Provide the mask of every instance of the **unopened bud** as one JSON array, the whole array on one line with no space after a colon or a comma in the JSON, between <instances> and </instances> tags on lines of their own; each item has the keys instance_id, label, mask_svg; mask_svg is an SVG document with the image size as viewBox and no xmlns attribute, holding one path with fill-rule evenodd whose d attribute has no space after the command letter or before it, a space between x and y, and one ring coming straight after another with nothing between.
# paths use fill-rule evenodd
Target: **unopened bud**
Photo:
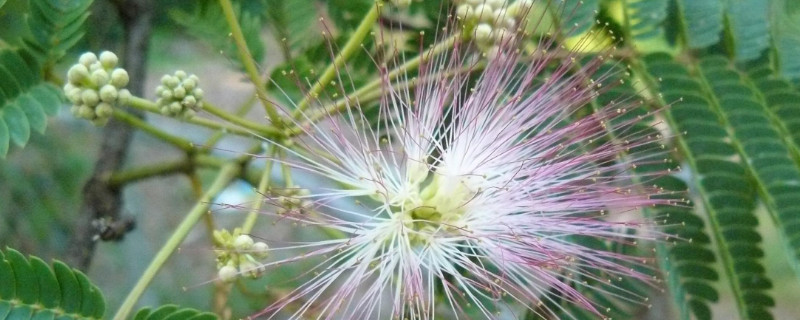
<instances>
[{"instance_id":1,"label":"unopened bud","mask_svg":"<svg viewBox=\"0 0 800 320\"><path fill-rule=\"evenodd\" d=\"M177 78L177 80L184 80L187 76L187 75L183 70L179 70L174 73L175 78L176 76Z\"/></svg>"},{"instance_id":2,"label":"unopened bud","mask_svg":"<svg viewBox=\"0 0 800 320\"><path fill-rule=\"evenodd\" d=\"M180 85L173 89L173 97L177 99L183 99L186 95L186 89L185 89Z\"/></svg>"},{"instance_id":3,"label":"unopened bud","mask_svg":"<svg viewBox=\"0 0 800 320\"><path fill-rule=\"evenodd\" d=\"M109 79L109 77L108 72L102 69L100 69L92 72L91 76L91 80L97 87L103 86L108 83Z\"/></svg>"},{"instance_id":4,"label":"unopened bud","mask_svg":"<svg viewBox=\"0 0 800 320\"><path fill-rule=\"evenodd\" d=\"M110 104L105 102L101 102L96 106L95 111L96 116L100 118L106 118L110 117L113 113L113 109L111 105Z\"/></svg>"},{"instance_id":5,"label":"unopened bud","mask_svg":"<svg viewBox=\"0 0 800 320\"><path fill-rule=\"evenodd\" d=\"M92 107L98 104L100 99L96 91L91 89L85 89L81 94L81 99L84 104L88 106Z\"/></svg>"},{"instance_id":6,"label":"unopened bud","mask_svg":"<svg viewBox=\"0 0 800 320\"><path fill-rule=\"evenodd\" d=\"M113 53L109 51L104 51L100 54L99 58L100 62L103 67L107 69L111 69L115 67L117 65L118 61L118 57Z\"/></svg>"},{"instance_id":7,"label":"unopened bud","mask_svg":"<svg viewBox=\"0 0 800 320\"><path fill-rule=\"evenodd\" d=\"M250 236L246 235L239 235L234 241L233 245L237 250L244 251L250 250L254 244L253 240Z\"/></svg>"},{"instance_id":8,"label":"unopened bud","mask_svg":"<svg viewBox=\"0 0 800 320\"><path fill-rule=\"evenodd\" d=\"M120 89L118 92L118 103L121 105L127 105L131 98L131 93L126 89Z\"/></svg>"},{"instance_id":9,"label":"unopened bud","mask_svg":"<svg viewBox=\"0 0 800 320\"><path fill-rule=\"evenodd\" d=\"M220 268L218 272L218 276L222 281L227 282L231 282L238 276L238 272L236 268L234 266L230 265L226 265L221 268Z\"/></svg>"},{"instance_id":10,"label":"unopened bud","mask_svg":"<svg viewBox=\"0 0 800 320\"><path fill-rule=\"evenodd\" d=\"M118 94L117 88L112 85L108 84L102 87L99 92L100 98L102 101L110 103L114 102L117 98Z\"/></svg>"},{"instance_id":11,"label":"unopened bud","mask_svg":"<svg viewBox=\"0 0 800 320\"><path fill-rule=\"evenodd\" d=\"M81 105L78 110L78 114L81 118L88 119L93 119L95 115L94 112L92 108L86 105Z\"/></svg>"},{"instance_id":12,"label":"unopened bud","mask_svg":"<svg viewBox=\"0 0 800 320\"><path fill-rule=\"evenodd\" d=\"M196 97L195 98L199 100L203 99L204 93L204 91L203 90L199 88L195 88L192 92L192 95Z\"/></svg>"},{"instance_id":13,"label":"unopened bud","mask_svg":"<svg viewBox=\"0 0 800 320\"><path fill-rule=\"evenodd\" d=\"M128 84L129 80L128 72L121 68L117 68L112 71L111 78L111 83L118 88L124 87L124 86Z\"/></svg>"},{"instance_id":14,"label":"unopened bud","mask_svg":"<svg viewBox=\"0 0 800 320\"><path fill-rule=\"evenodd\" d=\"M197 102L195 98L196 97L189 95L191 96L186 96L182 101L181 103L186 106L191 108L195 106Z\"/></svg>"},{"instance_id":15,"label":"unopened bud","mask_svg":"<svg viewBox=\"0 0 800 320\"><path fill-rule=\"evenodd\" d=\"M180 103L178 102L173 102L169 104L169 109L171 113L175 114L179 113L182 109L182 107Z\"/></svg>"},{"instance_id":16,"label":"unopened bud","mask_svg":"<svg viewBox=\"0 0 800 320\"><path fill-rule=\"evenodd\" d=\"M97 61L97 57L94 53L90 52L87 52L82 54L79 58L79 63L83 65L88 68L90 66Z\"/></svg>"},{"instance_id":17,"label":"unopened bud","mask_svg":"<svg viewBox=\"0 0 800 320\"><path fill-rule=\"evenodd\" d=\"M487 24L483 23L478 25L475 29L475 39L477 43L483 44L492 43L492 27Z\"/></svg>"},{"instance_id":18,"label":"unopened bud","mask_svg":"<svg viewBox=\"0 0 800 320\"><path fill-rule=\"evenodd\" d=\"M456 12L456 16L459 18L463 19L467 19L469 18L471 13L474 12L474 11L471 5L467 4L462 4L457 7Z\"/></svg>"},{"instance_id":19,"label":"unopened bud","mask_svg":"<svg viewBox=\"0 0 800 320\"><path fill-rule=\"evenodd\" d=\"M74 64L68 71L68 79L70 83L77 85L84 80L89 78L89 71L87 67L82 64Z\"/></svg>"}]
</instances>

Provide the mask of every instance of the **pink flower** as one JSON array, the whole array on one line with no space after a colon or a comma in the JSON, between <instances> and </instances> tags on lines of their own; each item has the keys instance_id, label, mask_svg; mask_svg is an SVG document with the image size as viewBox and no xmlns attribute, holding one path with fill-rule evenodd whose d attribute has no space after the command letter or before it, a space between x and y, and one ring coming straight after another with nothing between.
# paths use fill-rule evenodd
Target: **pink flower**
<instances>
[{"instance_id":1,"label":"pink flower","mask_svg":"<svg viewBox=\"0 0 800 320\"><path fill-rule=\"evenodd\" d=\"M464 314L468 308L489 319L497 316L498 307L514 304L547 313L548 291L601 316L607 307L584 296L580 290L606 290L576 281L578 275L612 285L619 277L647 280L647 276L631 268L643 259L587 247L574 241L577 236L633 245L637 239L653 239L652 224L639 213L642 207L668 203L650 196L658 192L640 182L666 173L657 171L635 179L631 169L637 164L663 160L658 139L643 135L632 126L640 119L623 120L619 117L638 107L634 102L618 102L581 118L575 113L609 85L613 74L594 74L603 61L599 58L579 66L567 58L540 51L540 57L526 60L516 54L500 54L482 67L469 45L458 43L445 54L425 57L417 79L401 79L417 86L394 86L402 82L383 79L384 96L380 102L380 124L371 128L358 102L353 100L343 115L329 115L325 121L306 126L304 137L297 142L302 152L291 151L289 165L332 181L340 187L317 190L302 198L311 205L305 210L283 210L277 217L338 232L343 237L285 246L271 244L272 250L293 252L291 257L265 262L267 268L312 258L315 266L303 275L304 283L262 311L259 315L291 314L291 318L311 317L353 319L381 318L428 319L443 313ZM645 298L621 289L614 296L643 303ZM473 83L466 73L452 72L465 67L480 77Z\"/></svg>"}]
</instances>

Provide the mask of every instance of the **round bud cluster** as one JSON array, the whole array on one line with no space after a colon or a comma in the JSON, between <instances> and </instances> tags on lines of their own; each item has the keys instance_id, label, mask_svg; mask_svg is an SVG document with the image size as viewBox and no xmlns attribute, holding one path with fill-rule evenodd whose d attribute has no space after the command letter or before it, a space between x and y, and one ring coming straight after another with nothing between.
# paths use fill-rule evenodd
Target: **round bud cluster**
<instances>
[{"instance_id":1,"label":"round bud cluster","mask_svg":"<svg viewBox=\"0 0 800 320\"><path fill-rule=\"evenodd\" d=\"M127 104L131 96L130 92L124 88L129 82L128 72L121 68L116 68L119 59L113 52L105 51L98 56L90 52L80 55L79 62L70 67L67 74L67 83L63 88L66 96L73 104L71 111L73 115L92 121L96 125L101 126L106 124L112 115L114 106Z\"/></svg>"},{"instance_id":2,"label":"round bud cluster","mask_svg":"<svg viewBox=\"0 0 800 320\"><path fill-rule=\"evenodd\" d=\"M174 117L178 116L186 118L191 118L198 110L202 108L203 90L198 87L199 83L198 77L193 74L189 75L182 70L178 70L172 75L164 75L161 79L161 85L156 87L156 94L158 98L156 102L160 108L160 112L164 115Z\"/></svg>"},{"instance_id":3,"label":"round bud cluster","mask_svg":"<svg viewBox=\"0 0 800 320\"><path fill-rule=\"evenodd\" d=\"M251 236L242 233L241 228L236 228L232 233L227 230L215 230L213 234L218 272L218 277L223 281L228 282L232 281L239 275L243 274L253 278L257 278L265 272L265 268L257 261L268 256L269 248L267 244L263 242L255 242Z\"/></svg>"},{"instance_id":4,"label":"round bud cluster","mask_svg":"<svg viewBox=\"0 0 800 320\"><path fill-rule=\"evenodd\" d=\"M512 42L516 33L520 21L527 13L533 5L533 0L457 0L456 15L465 30L467 34L471 35L478 47L485 52L497 51L502 44Z\"/></svg>"},{"instance_id":5,"label":"round bud cluster","mask_svg":"<svg viewBox=\"0 0 800 320\"><path fill-rule=\"evenodd\" d=\"M310 193L309 189L304 189L297 186L284 189L280 191L272 190L272 193L275 198L275 204L278 208L276 213L281 215L290 214L305 214L311 206L311 202L305 199Z\"/></svg>"}]
</instances>

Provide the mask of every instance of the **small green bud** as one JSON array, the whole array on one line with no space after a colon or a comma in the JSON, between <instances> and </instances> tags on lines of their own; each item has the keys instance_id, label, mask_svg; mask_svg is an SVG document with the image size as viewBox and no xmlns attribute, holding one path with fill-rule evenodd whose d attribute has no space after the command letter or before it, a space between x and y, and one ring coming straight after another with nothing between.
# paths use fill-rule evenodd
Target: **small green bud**
<instances>
[{"instance_id":1,"label":"small green bud","mask_svg":"<svg viewBox=\"0 0 800 320\"><path fill-rule=\"evenodd\" d=\"M484 4L480 4L475 6L475 9L474 16L483 22L492 22L493 17L494 17L492 8L490 5Z\"/></svg>"},{"instance_id":2,"label":"small green bud","mask_svg":"<svg viewBox=\"0 0 800 320\"><path fill-rule=\"evenodd\" d=\"M480 44L486 44L492 42L492 27L487 24L483 23L478 25L475 29L475 40Z\"/></svg>"},{"instance_id":3,"label":"small green bud","mask_svg":"<svg viewBox=\"0 0 800 320\"><path fill-rule=\"evenodd\" d=\"M257 257L262 259L267 257L269 248L267 244L263 242L256 242L255 244L254 242L252 249L253 255Z\"/></svg>"},{"instance_id":4,"label":"small green bud","mask_svg":"<svg viewBox=\"0 0 800 320\"><path fill-rule=\"evenodd\" d=\"M196 112L195 111L191 109L188 109L184 111L183 116L184 118L189 119L195 116Z\"/></svg>"},{"instance_id":5,"label":"small green bud","mask_svg":"<svg viewBox=\"0 0 800 320\"><path fill-rule=\"evenodd\" d=\"M233 244L236 249L240 251L248 251L253 248L254 243L253 239L250 236L246 235L240 235L235 239Z\"/></svg>"},{"instance_id":6,"label":"small green bud","mask_svg":"<svg viewBox=\"0 0 800 320\"><path fill-rule=\"evenodd\" d=\"M90 52L87 52L82 54L79 58L79 63L87 67L88 68L89 66L97 61L97 57L94 53Z\"/></svg>"},{"instance_id":7,"label":"small green bud","mask_svg":"<svg viewBox=\"0 0 800 320\"><path fill-rule=\"evenodd\" d=\"M159 110L162 115L169 116L171 114L170 109L171 108L167 105L162 105Z\"/></svg>"},{"instance_id":8,"label":"small green bud","mask_svg":"<svg viewBox=\"0 0 800 320\"><path fill-rule=\"evenodd\" d=\"M173 97L177 99L183 99L186 95L186 89L185 89L180 85L173 89Z\"/></svg>"},{"instance_id":9,"label":"small green bud","mask_svg":"<svg viewBox=\"0 0 800 320\"><path fill-rule=\"evenodd\" d=\"M239 263L239 269L241 272L246 274L253 278L257 278L263 271L262 267L255 263L248 260L246 260Z\"/></svg>"},{"instance_id":10,"label":"small green bud","mask_svg":"<svg viewBox=\"0 0 800 320\"><path fill-rule=\"evenodd\" d=\"M91 76L91 80L94 84L95 86L99 87L103 86L107 84L109 80L109 77L108 72L103 69L99 69L92 72Z\"/></svg>"},{"instance_id":11,"label":"small green bud","mask_svg":"<svg viewBox=\"0 0 800 320\"><path fill-rule=\"evenodd\" d=\"M472 6L468 4L462 4L457 7L456 12L456 16L461 19L466 19L470 18L470 14L475 11L474 10Z\"/></svg>"},{"instance_id":12,"label":"small green bud","mask_svg":"<svg viewBox=\"0 0 800 320\"><path fill-rule=\"evenodd\" d=\"M89 71L92 72L99 70L105 70L102 66L102 65L99 61L92 63L89 67Z\"/></svg>"},{"instance_id":13,"label":"small green bud","mask_svg":"<svg viewBox=\"0 0 800 320\"><path fill-rule=\"evenodd\" d=\"M100 98L103 102L111 103L115 101L117 99L118 93L117 88L112 85L108 84L102 87L99 92Z\"/></svg>"},{"instance_id":14,"label":"small green bud","mask_svg":"<svg viewBox=\"0 0 800 320\"><path fill-rule=\"evenodd\" d=\"M166 89L162 91L161 96L163 98L166 100L172 99L173 95L172 91L168 89Z\"/></svg>"},{"instance_id":15,"label":"small green bud","mask_svg":"<svg viewBox=\"0 0 800 320\"><path fill-rule=\"evenodd\" d=\"M90 120L94 119L95 115L94 110L90 107L86 105L81 105L78 111L79 117Z\"/></svg>"},{"instance_id":16,"label":"small green bud","mask_svg":"<svg viewBox=\"0 0 800 320\"><path fill-rule=\"evenodd\" d=\"M198 88L197 88L192 91L192 95L195 96L195 97L198 101L203 99L204 92L202 89Z\"/></svg>"},{"instance_id":17,"label":"small green bud","mask_svg":"<svg viewBox=\"0 0 800 320\"><path fill-rule=\"evenodd\" d=\"M177 79L182 81L183 80L187 77L187 74L182 70L177 70L179 71L175 71L174 76L178 78Z\"/></svg>"},{"instance_id":18,"label":"small green bud","mask_svg":"<svg viewBox=\"0 0 800 320\"><path fill-rule=\"evenodd\" d=\"M126 89L120 89L118 92L118 101L117 99L118 104L123 105L127 105L131 98L131 93Z\"/></svg>"},{"instance_id":19,"label":"small green bud","mask_svg":"<svg viewBox=\"0 0 800 320\"><path fill-rule=\"evenodd\" d=\"M171 113L175 114L179 113L182 109L182 107L180 103L178 102L173 102L169 104L169 109Z\"/></svg>"},{"instance_id":20,"label":"small green bud","mask_svg":"<svg viewBox=\"0 0 800 320\"><path fill-rule=\"evenodd\" d=\"M411 2L411 0L392 0L392 3L395 7L400 8L406 8L410 6Z\"/></svg>"},{"instance_id":21,"label":"small green bud","mask_svg":"<svg viewBox=\"0 0 800 320\"><path fill-rule=\"evenodd\" d=\"M507 11L510 16L514 17L519 18L527 14L533 5L533 0L516 0L508 6Z\"/></svg>"},{"instance_id":22,"label":"small green bud","mask_svg":"<svg viewBox=\"0 0 800 320\"><path fill-rule=\"evenodd\" d=\"M162 85L160 85L156 87L155 92L156 96L160 97L163 92L166 88Z\"/></svg>"},{"instance_id":23,"label":"small green bud","mask_svg":"<svg viewBox=\"0 0 800 320\"><path fill-rule=\"evenodd\" d=\"M106 69L110 69L114 68L117 64L118 63L118 59L117 55L109 51L104 51L100 54L99 58L101 65Z\"/></svg>"},{"instance_id":24,"label":"small green bud","mask_svg":"<svg viewBox=\"0 0 800 320\"><path fill-rule=\"evenodd\" d=\"M104 102L100 102L95 109L95 114L100 118L106 118L110 117L113 113L113 109L111 104Z\"/></svg>"},{"instance_id":25,"label":"small green bud","mask_svg":"<svg viewBox=\"0 0 800 320\"><path fill-rule=\"evenodd\" d=\"M226 265L219 269L218 274L219 279L224 282L231 282L238 276L238 272L236 268L233 266L229 264L230 265Z\"/></svg>"},{"instance_id":26,"label":"small green bud","mask_svg":"<svg viewBox=\"0 0 800 320\"><path fill-rule=\"evenodd\" d=\"M188 95L190 96L186 96L182 101L181 104L183 104L183 105L191 108L195 106L197 102L194 96Z\"/></svg>"},{"instance_id":27,"label":"small green bud","mask_svg":"<svg viewBox=\"0 0 800 320\"><path fill-rule=\"evenodd\" d=\"M190 77L182 82L182 86L186 89L187 92L191 92L192 90L196 88L197 84L196 76L192 75Z\"/></svg>"},{"instance_id":28,"label":"small green bud","mask_svg":"<svg viewBox=\"0 0 800 320\"><path fill-rule=\"evenodd\" d=\"M117 68L112 71L111 76L111 83L118 88L124 87L124 86L128 84L129 80L129 78L128 74L126 70L119 68Z\"/></svg>"},{"instance_id":29,"label":"small green bud","mask_svg":"<svg viewBox=\"0 0 800 320\"><path fill-rule=\"evenodd\" d=\"M97 93L97 91L91 89L87 89L82 91L81 95L81 99L84 104L90 107L96 106L98 104L100 99Z\"/></svg>"},{"instance_id":30,"label":"small green bud","mask_svg":"<svg viewBox=\"0 0 800 320\"><path fill-rule=\"evenodd\" d=\"M74 64L68 71L67 77L70 83L75 84L79 84L84 80L89 78L89 71L87 67L81 64Z\"/></svg>"}]
</instances>

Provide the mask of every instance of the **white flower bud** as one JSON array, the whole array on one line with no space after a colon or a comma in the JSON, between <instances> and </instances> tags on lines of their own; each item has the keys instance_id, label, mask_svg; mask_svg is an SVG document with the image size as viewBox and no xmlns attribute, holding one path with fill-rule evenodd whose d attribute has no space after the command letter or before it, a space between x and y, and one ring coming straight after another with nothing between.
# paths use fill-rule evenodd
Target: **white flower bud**
<instances>
[{"instance_id":1,"label":"white flower bud","mask_svg":"<svg viewBox=\"0 0 800 320\"><path fill-rule=\"evenodd\" d=\"M176 114L180 112L183 109L180 103L178 102L173 102L169 104L169 110L172 114Z\"/></svg>"},{"instance_id":2,"label":"white flower bud","mask_svg":"<svg viewBox=\"0 0 800 320\"><path fill-rule=\"evenodd\" d=\"M495 26L501 26L504 22L505 18L509 17L509 16L506 9L498 9L493 12L493 22Z\"/></svg>"},{"instance_id":3,"label":"white flower bud","mask_svg":"<svg viewBox=\"0 0 800 320\"><path fill-rule=\"evenodd\" d=\"M170 108L168 105L164 105L159 108L161 114L167 116L171 115Z\"/></svg>"},{"instance_id":4,"label":"white flower bud","mask_svg":"<svg viewBox=\"0 0 800 320\"><path fill-rule=\"evenodd\" d=\"M102 87L99 92L100 98L103 102L107 102L110 103L114 102L117 98L118 94L117 88L112 85L108 84Z\"/></svg>"},{"instance_id":5,"label":"white flower bud","mask_svg":"<svg viewBox=\"0 0 800 320\"><path fill-rule=\"evenodd\" d=\"M203 99L204 92L202 89L198 88L197 88L192 91L192 95L195 96L195 97L198 101Z\"/></svg>"},{"instance_id":6,"label":"white flower bud","mask_svg":"<svg viewBox=\"0 0 800 320\"><path fill-rule=\"evenodd\" d=\"M77 104L82 104L82 90L78 88L74 88L68 92L65 92L65 94L70 101L74 104L79 105Z\"/></svg>"},{"instance_id":7,"label":"white flower bud","mask_svg":"<svg viewBox=\"0 0 800 320\"><path fill-rule=\"evenodd\" d=\"M163 98L166 100L168 100L172 99L173 95L172 90L166 89L162 91L161 96Z\"/></svg>"},{"instance_id":8,"label":"white flower bud","mask_svg":"<svg viewBox=\"0 0 800 320\"><path fill-rule=\"evenodd\" d=\"M239 267L240 272L244 273L254 278L258 277L264 270L262 267L255 263L248 260L247 260L240 262Z\"/></svg>"},{"instance_id":9,"label":"white flower bud","mask_svg":"<svg viewBox=\"0 0 800 320\"><path fill-rule=\"evenodd\" d=\"M74 64L68 71L67 77L70 83L75 84L79 84L84 80L89 78L89 72L87 67L81 64Z\"/></svg>"},{"instance_id":10,"label":"white flower bud","mask_svg":"<svg viewBox=\"0 0 800 320\"><path fill-rule=\"evenodd\" d=\"M492 43L492 27L487 24L483 23L478 25L475 29L475 39L477 43L482 44Z\"/></svg>"},{"instance_id":11,"label":"white flower bud","mask_svg":"<svg viewBox=\"0 0 800 320\"><path fill-rule=\"evenodd\" d=\"M186 95L186 89L185 89L180 85L175 88L174 88L172 93L174 98L179 99L183 99Z\"/></svg>"},{"instance_id":12,"label":"white flower bud","mask_svg":"<svg viewBox=\"0 0 800 320\"><path fill-rule=\"evenodd\" d=\"M234 266L230 265L226 265L221 268L220 268L218 272L218 276L221 281L227 282L231 282L238 276L238 272L237 270Z\"/></svg>"},{"instance_id":13,"label":"white flower bud","mask_svg":"<svg viewBox=\"0 0 800 320\"><path fill-rule=\"evenodd\" d=\"M118 61L118 57L113 53L109 51L104 51L100 54L99 58L101 65L106 69L111 69L115 67L117 65Z\"/></svg>"},{"instance_id":14,"label":"white flower bud","mask_svg":"<svg viewBox=\"0 0 800 320\"><path fill-rule=\"evenodd\" d=\"M238 250L243 251L247 251L251 249L254 243L253 239L249 236L247 235L239 235L234 241L233 246Z\"/></svg>"},{"instance_id":15,"label":"white flower bud","mask_svg":"<svg viewBox=\"0 0 800 320\"><path fill-rule=\"evenodd\" d=\"M111 83L118 88L119 88L123 87L127 85L129 81L129 77L128 74L126 70L119 68L117 68L112 71L111 76Z\"/></svg>"},{"instance_id":16,"label":"white flower bud","mask_svg":"<svg viewBox=\"0 0 800 320\"><path fill-rule=\"evenodd\" d=\"M108 72L102 69L100 69L92 72L91 76L91 80L94 84L95 86L99 87L103 86L108 83L109 79L109 77Z\"/></svg>"},{"instance_id":17,"label":"white flower bud","mask_svg":"<svg viewBox=\"0 0 800 320\"><path fill-rule=\"evenodd\" d=\"M195 106L197 102L194 96L188 95L190 96L186 96L182 101L181 104L183 104L183 105L191 108Z\"/></svg>"},{"instance_id":18,"label":"white flower bud","mask_svg":"<svg viewBox=\"0 0 800 320\"><path fill-rule=\"evenodd\" d=\"M90 52L87 52L82 54L79 58L79 63L87 67L87 68L97 61L97 57L94 53Z\"/></svg>"},{"instance_id":19,"label":"white flower bud","mask_svg":"<svg viewBox=\"0 0 800 320\"><path fill-rule=\"evenodd\" d=\"M516 0L508 6L507 11L508 15L514 17L519 18L527 14L533 5L533 0Z\"/></svg>"},{"instance_id":20,"label":"white flower bud","mask_svg":"<svg viewBox=\"0 0 800 320\"><path fill-rule=\"evenodd\" d=\"M393 5L398 8L406 8L411 5L411 0L393 0Z\"/></svg>"},{"instance_id":21,"label":"white flower bud","mask_svg":"<svg viewBox=\"0 0 800 320\"><path fill-rule=\"evenodd\" d=\"M92 63L89 67L89 71L92 72L99 70L104 70L101 63L99 61Z\"/></svg>"},{"instance_id":22,"label":"white flower bud","mask_svg":"<svg viewBox=\"0 0 800 320\"><path fill-rule=\"evenodd\" d=\"M161 95L165 89L166 88L162 85L160 85L156 87L155 92L156 96L161 96Z\"/></svg>"},{"instance_id":23,"label":"white flower bud","mask_svg":"<svg viewBox=\"0 0 800 320\"><path fill-rule=\"evenodd\" d=\"M466 19L470 18L470 14L475 11L474 10L472 6L468 4L462 4L457 7L456 12L456 16L460 19Z\"/></svg>"},{"instance_id":24,"label":"white flower bud","mask_svg":"<svg viewBox=\"0 0 800 320\"><path fill-rule=\"evenodd\" d=\"M132 96L128 89L120 89L118 92L118 99L117 101L118 105L127 105Z\"/></svg>"},{"instance_id":25,"label":"white flower bud","mask_svg":"<svg viewBox=\"0 0 800 320\"><path fill-rule=\"evenodd\" d=\"M113 109L111 104L104 102L100 102L95 109L95 114L100 118L106 118L110 117L113 113Z\"/></svg>"},{"instance_id":26,"label":"white flower bud","mask_svg":"<svg viewBox=\"0 0 800 320\"><path fill-rule=\"evenodd\" d=\"M475 7L475 11L474 16L480 20L480 21L487 22L491 22L493 18L493 12L492 7L486 4L480 4L476 6Z\"/></svg>"},{"instance_id":27,"label":"white flower bud","mask_svg":"<svg viewBox=\"0 0 800 320\"><path fill-rule=\"evenodd\" d=\"M86 119L90 120L94 118L95 116L94 111L91 107L84 105L83 105L79 107L78 113L80 117Z\"/></svg>"},{"instance_id":28,"label":"white flower bud","mask_svg":"<svg viewBox=\"0 0 800 320\"><path fill-rule=\"evenodd\" d=\"M259 257L260 258L264 258L267 256L269 248L267 244L263 242L257 242L253 245L252 250L253 254Z\"/></svg>"},{"instance_id":29,"label":"white flower bud","mask_svg":"<svg viewBox=\"0 0 800 320\"><path fill-rule=\"evenodd\" d=\"M87 89L82 91L81 95L81 99L84 104L90 107L92 107L98 104L100 99L97 93L97 91L91 89Z\"/></svg>"},{"instance_id":30,"label":"white flower bud","mask_svg":"<svg viewBox=\"0 0 800 320\"><path fill-rule=\"evenodd\" d=\"M179 70L175 72L174 75L178 80L184 80L187 76L187 75L183 70Z\"/></svg>"},{"instance_id":31,"label":"white flower bud","mask_svg":"<svg viewBox=\"0 0 800 320\"><path fill-rule=\"evenodd\" d=\"M182 82L182 86L186 89L187 92L191 92L192 90L196 88L197 84L196 76L192 75L190 77Z\"/></svg>"}]
</instances>

